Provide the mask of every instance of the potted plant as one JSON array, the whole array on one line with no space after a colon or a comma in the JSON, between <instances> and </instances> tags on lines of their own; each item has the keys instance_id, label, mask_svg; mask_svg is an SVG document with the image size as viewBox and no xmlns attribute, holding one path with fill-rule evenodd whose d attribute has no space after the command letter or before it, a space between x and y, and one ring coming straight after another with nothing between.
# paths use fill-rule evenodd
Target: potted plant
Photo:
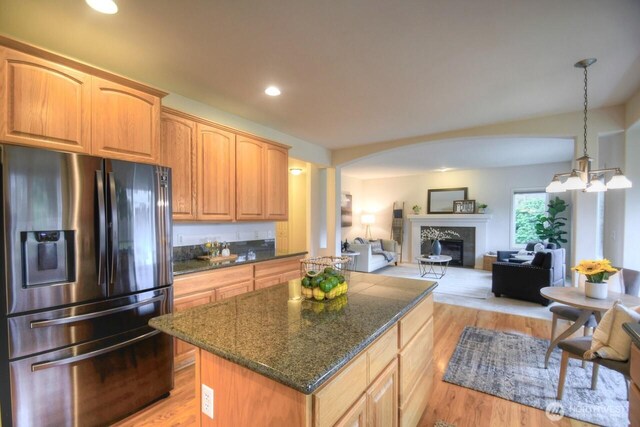
<instances>
[{"instance_id":1,"label":"potted plant","mask_svg":"<svg viewBox=\"0 0 640 427\"><path fill-rule=\"evenodd\" d=\"M536 218L535 229L536 233L541 240L556 244L560 248L562 243L567 243L567 240L562 236L568 233L563 230L567 218L558 215L567 209L567 205L565 201L556 196L555 199L550 200L547 205L548 209L546 214L540 215Z\"/></svg>"},{"instance_id":2,"label":"potted plant","mask_svg":"<svg viewBox=\"0 0 640 427\"><path fill-rule=\"evenodd\" d=\"M608 292L608 285L606 282L611 274L616 273L618 270L611 266L610 260L605 259L601 260L581 260L579 264L571 269L586 276L585 289L585 296L598 299L606 299Z\"/></svg>"},{"instance_id":3,"label":"potted plant","mask_svg":"<svg viewBox=\"0 0 640 427\"><path fill-rule=\"evenodd\" d=\"M482 203L477 205L477 213L482 214L486 213L485 212L485 209L489 206L486 204Z\"/></svg>"},{"instance_id":4,"label":"potted plant","mask_svg":"<svg viewBox=\"0 0 640 427\"><path fill-rule=\"evenodd\" d=\"M416 205L413 206L412 209L415 215L416 213L416 215L420 214L421 208L421 206L416 204Z\"/></svg>"}]
</instances>

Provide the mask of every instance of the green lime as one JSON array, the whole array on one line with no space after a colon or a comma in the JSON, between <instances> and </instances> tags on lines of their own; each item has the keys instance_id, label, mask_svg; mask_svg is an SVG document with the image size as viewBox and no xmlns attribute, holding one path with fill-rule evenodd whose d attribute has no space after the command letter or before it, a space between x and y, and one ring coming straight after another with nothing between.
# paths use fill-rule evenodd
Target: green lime
<instances>
[{"instance_id":1,"label":"green lime","mask_svg":"<svg viewBox=\"0 0 640 427\"><path fill-rule=\"evenodd\" d=\"M331 291L331 290L333 287L332 283L330 279L328 279L322 281L319 286L322 291L326 293Z\"/></svg>"},{"instance_id":2,"label":"green lime","mask_svg":"<svg viewBox=\"0 0 640 427\"><path fill-rule=\"evenodd\" d=\"M313 277L311 280L312 287L316 288L317 287L318 287L323 280L323 278L320 275Z\"/></svg>"},{"instance_id":3,"label":"green lime","mask_svg":"<svg viewBox=\"0 0 640 427\"><path fill-rule=\"evenodd\" d=\"M329 267L327 267L324 269L324 273L327 274L332 275L336 274L336 272L333 268Z\"/></svg>"},{"instance_id":4,"label":"green lime","mask_svg":"<svg viewBox=\"0 0 640 427\"><path fill-rule=\"evenodd\" d=\"M343 283L345 280L344 276L343 275L339 275L337 276L339 283Z\"/></svg>"},{"instance_id":5,"label":"green lime","mask_svg":"<svg viewBox=\"0 0 640 427\"><path fill-rule=\"evenodd\" d=\"M304 277L301 282L302 286L307 288L310 287L311 287L311 281L308 277Z\"/></svg>"},{"instance_id":6,"label":"green lime","mask_svg":"<svg viewBox=\"0 0 640 427\"><path fill-rule=\"evenodd\" d=\"M339 285L339 279L337 277L333 276L328 279L331 283L333 288Z\"/></svg>"}]
</instances>

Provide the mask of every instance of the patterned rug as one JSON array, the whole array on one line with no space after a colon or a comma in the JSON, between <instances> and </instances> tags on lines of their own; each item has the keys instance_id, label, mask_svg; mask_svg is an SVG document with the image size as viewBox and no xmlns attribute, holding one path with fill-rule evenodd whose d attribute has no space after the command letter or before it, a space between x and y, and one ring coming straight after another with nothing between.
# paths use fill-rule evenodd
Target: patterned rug
<instances>
[{"instance_id":1,"label":"patterned rug","mask_svg":"<svg viewBox=\"0 0 640 427\"><path fill-rule=\"evenodd\" d=\"M565 385L564 397L562 401L556 401L556 396L559 373L561 351L556 348L551 357L548 370L544 368L544 357L549 341L515 333L508 333L467 326L462 333L443 379L447 382L496 396L525 405L545 410L550 420L557 420L563 416L604 426L628 426L628 405L626 384L622 375L603 367L600 368L597 390L590 390L592 366L587 363L587 369L582 369L580 360L570 359Z\"/></svg>"}]
</instances>

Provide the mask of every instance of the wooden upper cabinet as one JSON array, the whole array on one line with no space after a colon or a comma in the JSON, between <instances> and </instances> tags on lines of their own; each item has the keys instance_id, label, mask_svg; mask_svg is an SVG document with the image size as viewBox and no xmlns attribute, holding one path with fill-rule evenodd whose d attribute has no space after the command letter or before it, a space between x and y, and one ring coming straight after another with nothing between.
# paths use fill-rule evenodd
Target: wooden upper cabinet
<instances>
[{"instance_id":1,"label":"wooden upper cabinet","mask_svg":"<svg viewBox=\"0 0 640 427\"><path fill-rule=\"evenodd\" d=\"M11 49L0 46L0 139L18 144L46 148L83 153L89 153L91 148L91 77L85 73Z\"/></svg>"},{"instance_id":2,"label":"wooden upper cabinet","mask_svg":"<svg viewBox=\"0 0 640 427\"><path fill-rule=\"evenodd\" d=\"M231 221L235 219L235 200L236 172L235 168L236 144L236 135L209 125L198 123L197 128L198 137L197 148L197 219L202 220L225 221Z\"/></svg>"},{"instance_id":3,"label":"wooden upper cabinet","mask_svg":"<svg viewBox=\"0 0 640 427\"><path fill-rule=\"evenodd\" d=\"M265 190L268 195L265 199L265 219L270 220L283 221L288 219L288 149L270 144L265 144Z\"/></svg>"},{"instance_id":4,"label":"wooden upper cabinet","mask_svg":"<svg viewBox=\"0 0 640 427\"><path fill-rule=\"evenodd\" d=\"M192 121L163 111L161 118L161 135L160 158L161 164L172 168L172 207L174 220L196 220L196 145L197 141L196 124Z\"/></svg>"},{"instance_id":5,"label":"wooden upper cabinet","mask_svg":"<svg viewBox=\"0 0 640 427\"><path fill-rule=\"evenodd\" d=\"M159 159L160 105L159 97L120 84L93 76L92 81L92 152L96 155L125 160L150 163L157 163Z\"/></svg>"},{"instance_id":6,"label":"wooden upper cabinet","mask_svg":"<svg viewBox=\"0 0 640 427\"><path fill-rule=\"evenodd\" d=\"M236 173L237 182L236 191L236 220L261 220L265 219L264 189L265 185L264 168L265 158L264 154L265 144L257 140L243 136L238 136L236 144L236 154L237 158Z\"/></svg>"}]
</instances>

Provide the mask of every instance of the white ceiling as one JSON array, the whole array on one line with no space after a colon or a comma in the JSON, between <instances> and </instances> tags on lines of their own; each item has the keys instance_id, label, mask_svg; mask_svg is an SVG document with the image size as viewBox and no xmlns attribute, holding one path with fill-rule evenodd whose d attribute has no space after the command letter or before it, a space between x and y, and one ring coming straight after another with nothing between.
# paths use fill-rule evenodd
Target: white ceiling
<instances>
[{"instance_id":1,"label":"white ceiling","mask_svg":"<svg viewBox=\"0 0 640 427\"><path fill-rule=\"evenodd\" d=\"M582 103L582 74L572 66L577 60L595 56L599 60L590 70L590 107L621 104L640 87L640 0L401 0L331 0L327 1L263 0L212 1L208 0L118 0L121 12L112 16L96 14L81 0L1 0L0 5L0 32L225 110L280 131L329 148L338 148L538 116L580 110ZM262 93L267 84L278 84L284 93L278 98L269 98Z\"/></svg>"},{"instance_id":2,"label":"white ceiling","mask_svg":"<svg viewBox=\"0 0 640 427\"><path fill-rule=\"evenodd\" d=\"M569 161L574 157L574 140L555 138L482 138L480 139L464 139L451 141L426 143L403 147L373 155L346 166L342 170L342 174L362 179L369 179L413 175L445 169L450 170L461 170L519 166Z\"/></svg>"}]
</instances>

